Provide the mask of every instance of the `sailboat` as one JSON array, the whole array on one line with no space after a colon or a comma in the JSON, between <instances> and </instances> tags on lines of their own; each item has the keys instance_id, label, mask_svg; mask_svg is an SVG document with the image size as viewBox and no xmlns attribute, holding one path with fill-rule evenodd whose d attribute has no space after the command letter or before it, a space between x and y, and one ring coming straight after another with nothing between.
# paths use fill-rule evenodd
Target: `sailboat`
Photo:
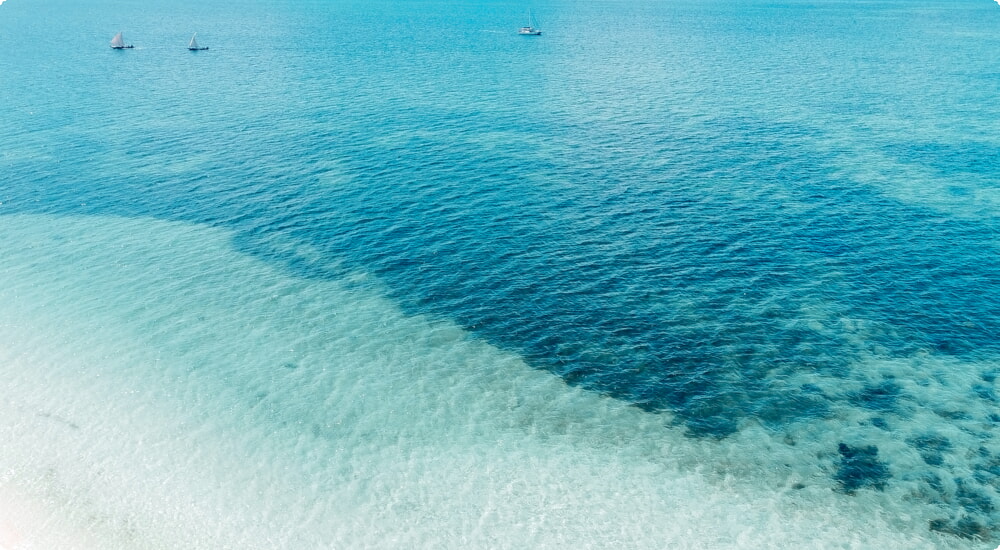
<instances>
[{"instance_id":1,"label":"sailboat","mask_svg":"<svg viewBox=\"0 0 1000 550\"><path fill-rule=\"evenodd\" d=\"M130 44L127 45L125 44L122 36L122 32L118 32L111 41L110 46L113 49L130 49L134 46Z\"/></svg>"},{"instance_id":2,"label":"sailboat","mask_svg":"<svg viewBox=\"0 0 1000 550\"><path fill-rule=\"evenodd\" d=\"M207 50L210 48L206 47L200 47L196 40L196 32L192 37L188 45L188 49L192 51Z\"/></svg>"},{"instance_id":3,"label":"sailboat","mask_svg":"<svg viewBox=\"0 0 1000 550\"><path fill-rule=\"evenodd\" d=\"M530 35L534 36L541 35L542 31L534 27L531 16L530 9L528 15L527 25L520 28L518 32L521 35Z\"/></svg>"}]
</instances>

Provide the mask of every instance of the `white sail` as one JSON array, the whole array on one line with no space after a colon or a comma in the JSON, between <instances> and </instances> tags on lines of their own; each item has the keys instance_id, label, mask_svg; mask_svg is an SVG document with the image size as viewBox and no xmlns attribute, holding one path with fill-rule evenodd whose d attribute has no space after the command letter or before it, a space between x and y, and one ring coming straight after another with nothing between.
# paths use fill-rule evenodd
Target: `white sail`
<instances>
[{"instance_id":1,"label":"white sail","mask_svg":"<svg viewBox=\"0 0 1000 550\"><path fill-rule=\"evenodd\" d=\"M196 37L196 32L192 37L189 43L188 48L189 49L199 49L198 42L197 44Z\"/></svg>"},{"instance_id":2,"label":"white sail","mask_svg":"<svg viewBox=\"0 0 1000 550\"><path fill-rule=\"evenodd\" d=\"M110 44L112 48L124 48L125 46L122 35L122 32L118 32L114 37Z\"/></svg>"}]
</instances>

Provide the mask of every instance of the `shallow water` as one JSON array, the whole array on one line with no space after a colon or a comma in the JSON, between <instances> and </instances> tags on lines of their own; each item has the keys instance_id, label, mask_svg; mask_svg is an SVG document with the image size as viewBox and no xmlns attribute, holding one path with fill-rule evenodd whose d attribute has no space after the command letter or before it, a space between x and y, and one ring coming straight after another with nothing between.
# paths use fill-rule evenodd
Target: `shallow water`
<instances>
[{"instance_id":1,"label":"shallow water","mask_svg":"<svg viewBox=\"0 0 1000 550\"><path fill-rule=\"evenodd\" d=\"M893 493L840 494L822 469L796 463L795 449L764 429L750 428L720 443L686 437L659 416L571 386L445 321L405 315L361 272L339 281L316 282L295 277L232 250L227 233L179 223L115 218L19 215L3 217L2 237L27 245L21 253L7 255L3 278L3 439L18 443L4 451L4 490L11 495L28 495L56 509L35 534L82 531L111 548L428 547L707 547L733 545L785 548L822 542L834 547L863 547L875 541L894 547L930 545L937 540ZM821 448L832 436L815 432L807 444Z\"/></svg>"},{"instance_id":2,"label":"shallow water","mask_svg":"<svg viewBox=\"0 0 1000 550\"><path fill-rule=\"evenodd\" d=\"M47 505L44 515L116 547L216 547L432 546L828 547L981 547L995 541L1000 468L996 401L1000 323L1000 269L996 260L1000 173L996 57L1000 11L992 2L758 3L555 2L532 7L544 36L517 37L523 8L503 2L285 3L76 4L17 0L0 8L0 98L5 106L0 194L0 348L6 410L0 429L15 449L0 462L4 490ZM120 29L135 49L111 52L106 43ZM195 30L208 52L183 49ZM44 47L23 49L22 33L33 34Z\"/></svg>"}]
</instances>

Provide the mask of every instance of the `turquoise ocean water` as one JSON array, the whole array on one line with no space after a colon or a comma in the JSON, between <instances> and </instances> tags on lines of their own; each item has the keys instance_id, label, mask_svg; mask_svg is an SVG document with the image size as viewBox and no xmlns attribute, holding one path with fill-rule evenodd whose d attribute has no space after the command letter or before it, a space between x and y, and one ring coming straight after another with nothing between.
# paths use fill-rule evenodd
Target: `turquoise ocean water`
<instances>
[{"instance_id":1,"label":"turquoise ocean water","mask_svg":"<svg viewBox=\"0 0 1000 550\"><path fill-rule=\"evenodd\" d=\"M834 1L555 0L529 5L503 0L230 1L8 0L0 5L0 548L162 549L177 548L995 548L1000 536L1000 8L992 0ZM543 36L517 36L529 6ZM119 30L134 49L113 52L107 45ZM185 50L193 32L207 51Z\"/></svg>"}]
</instances>

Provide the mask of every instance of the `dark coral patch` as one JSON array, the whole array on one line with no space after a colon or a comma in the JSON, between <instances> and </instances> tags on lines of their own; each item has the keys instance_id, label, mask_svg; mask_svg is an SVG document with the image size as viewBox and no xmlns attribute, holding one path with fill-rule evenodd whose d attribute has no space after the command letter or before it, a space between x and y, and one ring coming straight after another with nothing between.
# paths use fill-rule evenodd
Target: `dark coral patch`
<instances>
[{"instance_id":1,"label":"dark coral patch","mask_svg":"<svg viewBox=\"0 0 1000 550\"><path fill-rule=\"evenodd\" d=\"M956 478L956 498L961 507L968 512L988 515L995 510L995 505L992 498L985 492L977 488L977 484L971 483L961 478Z\"/></svg>"},{"instance_id":2,"label":"dark coral patch","mask_svg":"<svg viewBox=\"0 0 1000 550\"><path fill-rule=\"evenodd\" d=\"M876 446L860 446L852 447L844 443L840 443L838 449L841 456L839 467L834 477L845 493L852 494L862 488L873 488L882 491L891 475L886 464L878 460L878 450Z\"/></svg>"},{"instance_id":3,"label":"dark coral patch","mask_svg":"<svg viewBox=\"0 0 1000 550\"><path fill-rule=\"evenodd\" d=\"M890 412L895 410L899 399L902 393L902 389L898 384L891 380L887 380L877 385L871 385L867 386L855 395L851 396L851 401L856 405L871 410L883 412Z\"/></svg>"},{"instance_id":4,"label":"dark coral patch","mask_svg":"<svg viewBox=\"0 0 1000 550\"><path fill-rule=\"evenodd\" d=\"M993 402L997 402L997 397L994 389L990 386L985 385L981 384L977 384L973 386L972 390L976 396L982 399Z\"/></svg>"},{"instance_id":5,"label":"dark coral patch","mask_svg":"<svg viewBox=\"0 0 1000 550\"><path fill-rule=\"evenodd\" d=\"M973 418L966 412L958 410L953 410L935 409L934 413L948 420L969 420Z\"/></svg>"},{"instance_id":6,"label":"dark coral patch","mask_svg":"<svg viewBox=\"0 0 1000 550\"><path fill-rule=\"evenodd\" d=\"M686 419L685 424L687 429L685 435L692 437L709 437L720 439L727 437L738 431L738 426L735 419L723 414L711 414L702 416L693 416Z\"/></svg>"},{"instance_id":7,"label":"dark coral patch","mask_svg":"<svg viewBox=\"0 0 1000 550\"><path fill-rule=\"evenodd\" d=\"M766 426L772 429L779 429L797 420L825 418L831 413L828 403L824 398L813 395L803 394L792 394L760 399L753 412L757 419Z\"/></svg>"},{"instance_id":8,"label":"dark coral patch","mask_svg":"<svg viewBox=\"0 0 1000 550\"><path fill-rule=\"evenodd\" d=\"M922 458L928 465L937 466L943 465L944 459L944 454L951 450L952 446L950 441L946 437L936 434L926 434L914 438L908 439L906 443L918 450Z\"/></svg>"},{"instance_id":9,"label":"dark coral patch","mask_svg":"<svg viewBox=\"0 0 1000 550\"><path fill-rule=\"evenodd\" d=\"M968 539L979 540L984 540L988 538L990 534L989 527L983 522L971 517L966 517L956 520L939 519L930 521L929 526L931 530L940 532Z\"/></svg>"},{"instance_id":10,"label":"dark coral patch","mask_svg":"<svg viewBox=\"0 0 1000 550\"><path fill-rule=\"evenodd\" d=\"M887 422L884 418L880 417L873 417L870 421L871 424L876 427L883 430L889 430L890 428Z\"/></svg>"}]
</instances>

